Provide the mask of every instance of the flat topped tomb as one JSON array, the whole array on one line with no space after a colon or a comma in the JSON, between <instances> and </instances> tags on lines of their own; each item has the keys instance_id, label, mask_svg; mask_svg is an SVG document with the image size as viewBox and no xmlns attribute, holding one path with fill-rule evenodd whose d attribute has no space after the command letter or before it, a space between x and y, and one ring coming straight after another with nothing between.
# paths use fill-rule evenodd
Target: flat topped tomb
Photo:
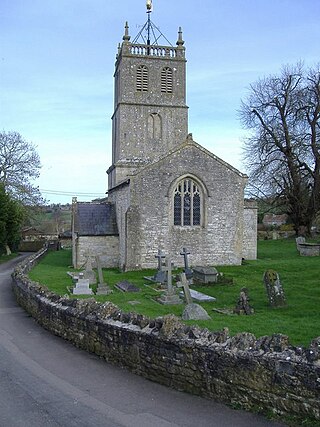
<instances>
[{"instance_id":1,"label":"flat topped tomb","mask_svg":"<svg viewBox=\"0 0 320 427\"><path fill-rule=\"evenodd\" d=\"M197 266L193 268L193 279L195 283L205 283L203 284L212 283L217 283L218 279L218 271L213 267L205 267Z\"/></svg>"}]
</instances>

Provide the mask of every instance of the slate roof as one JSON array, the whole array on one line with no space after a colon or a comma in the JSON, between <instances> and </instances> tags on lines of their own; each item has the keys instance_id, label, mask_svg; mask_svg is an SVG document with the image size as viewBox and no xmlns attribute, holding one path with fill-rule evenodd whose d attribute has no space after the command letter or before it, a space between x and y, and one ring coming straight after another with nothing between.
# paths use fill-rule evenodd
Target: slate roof
<instances>
[{"instance_id":1,"label":"slate roof","mask_svg":"<svg viewBox=\"0 0 320 427\"><path fill-rule=\"evenodd\" d=\"M115 235L119 235L116 219L115 205L111 203L77 203L75 214L75 230L79 236L94 236Z\"/></svg>"}]
</instances>

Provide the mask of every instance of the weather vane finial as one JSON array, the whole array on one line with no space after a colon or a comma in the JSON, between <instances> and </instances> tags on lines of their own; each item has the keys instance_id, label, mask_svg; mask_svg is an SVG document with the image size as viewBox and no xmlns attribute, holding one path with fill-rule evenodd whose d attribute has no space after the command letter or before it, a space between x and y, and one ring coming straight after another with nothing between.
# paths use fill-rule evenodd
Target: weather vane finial
<instances>
[{"instance_id":1,"label":"weather vane finial","mask_svg":"<svg viewBox=\"0 0 320 427\"><path fill-rule=\"evenodd\" d=\"M152 0L148 0L146 1L147 13L153 12L152 11Z\"/></svg>"}]
</instances>

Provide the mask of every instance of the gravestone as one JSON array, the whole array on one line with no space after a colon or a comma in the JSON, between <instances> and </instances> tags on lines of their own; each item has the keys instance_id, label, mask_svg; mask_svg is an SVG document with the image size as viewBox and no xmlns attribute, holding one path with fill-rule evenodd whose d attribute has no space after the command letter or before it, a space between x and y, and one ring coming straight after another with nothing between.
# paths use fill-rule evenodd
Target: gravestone
<instances>
[{"instance_id":1,"label":"gravestone","mask_svg":"<svg viewBox=\"0 0 320 427\"><path fill-rule=\"evenodd\" d=\"M193 278L194 282L199 283L207 284L208 283L216 283L218 279L218 271L213 267L204 267L198 266L193 268Z\"/></svg>"},{"instance_id":2,"label":"gravestone","mask_svg":"<svg viewBox=\"0 0 320 427\"><path fill-rule=\"evenodd\" d=\"M110 288L104 281L101 263L100 258L99 256L95 256L98 273L98 278L99 282L97 288L96 294L99 295L107 295L112 293L113 292Z\"/></svg>"},{"instance_id":3,"label":"gravestone","mask_svg":"<svg viewBox=\"0 0 320 427\"><path fill-rule=\"evenodd\" d=\"M186 248L183 248L183 251L179 253L184 257L184 272L186 275L186 279L190 281L190 284L193 277L193 273L192 269L190 269L188 261L188 255L190 255L190 251L189 253Z\"/></svg>"},{"instance_id":4,"label":"gravestone","mask_svg":"<svg viewBox=\"0 0 320 427\"><path fill-rule=\"evenodd\" d=\"M265 272L263 277L263 281L265 286L269 301L269 304L273 307L278 307L285 306L286 304L285 296L279 275L276 271L270 269Z\"/></svg>"},{"instance_id":5,"label":"gravestone","mask_svg":"<svg viewBox=\"0 0 320 427\"><path fill-rule=\"evenodd\" d=\"M167 280L167 274L165 270L165 265L163 261L165 260L165 254L159 248L157 256L156 254L155 257L156 258L158 259L158 268L153 278L153 281L164 284Z\"/></svg>"},{"instance_id":6,"label":"gravestone","mask_svg":"<svg viewBox=\"0 0 320 427\"><path fill-rule=\"evenodd\" d=\"M93 294L93 292L91 288L89 286L89 279L83 278L84 277L79 277L78 281L75 283L75 287L72 289L72 293L75 295L89 295Z\"/></svg>"},{"instance_id":7,"label":"gravestone","mask_svg":"<svg viewBox=\"0 0 320 427\"><path fill-rule=\"evenodd\" d=\"M165 269L164 270L167 274L167 289L161 296L158 300L161 304L170 305L179 304L182 302L181 301L179 297L176 293L174 288L172 284L172 269L171 258L167 256L167 265Z\"/></svg>"},{"instance_id":8,"label":"gravestone","mask_svg":"<svg viewBox=\"0 0 320 427\"><path fill-rule=\"evenodd\" d=\"M250 299L248 293L248 289L245 287L243 287L240 292L239 298L237 302L236 306L233 312L240 315L244 314L245 315L252 315L254 312L253 308L249 305L249 301Z\"/></svg>"},{"instance_id":9,"label":"gravestone","mask_svg":"<svg viewBox=\"0 0 320 427\"><path fill-rule=\"evenodd\" d=\"M185 273L180 273L180 280L181 281L177 282L177 287L182 287L185 298L187 304L192 304L192 299L191 295L188 281Z\"/></svg>"},{"instance_id":10,"label":"gravestone","mask_svg":"<svg viewBox=\"0 0 320 427\"><path fill-rule=\"evenodd\" d=\"M138 287L131 283L127 281L123 281L118 283L114 286L116 287L120 290L124 292L139 292L140 290Z\"/></svg>"},{"instance_id":11,"label":"gravestone","mask_svg":"<svg viewBox=\"0 0 320 427\"><path fill-rule=\"evenodd\" d=\"M89 280L89 283L92 284L96 284L97 280L96 279L96 274L93 270L92 267L92 263L90 253L88 253L87 256L85 265L84 278Z\"/></svg>"},{"instance_id":12,"label":"gravestone","mask_svg":"<svg viewBox=\"0 0 320 427\"><path fill-rule=\"evenodd\" d=\"M306 243L305 242L305 237L301 236L300 236L295 239L296 241L296 245L298 250L299 249L299 245L302 244Z\"/></svg>"},{"instance_id":13,"label":"gravestone","mask_svg":"<svg viewBox=\"0 0 320 427\"><path fill-rule=\"evenodd\" d=\"M182 319L185 320L209 320L211 319L205 309L198 304L197 303L187 304L182 314Z\"/></svg>"},{"instance_id":14,"label":"gravestone","mask_svg":"<svg viewBox=\"0 0 320 427\"><path fill-rule=\"evenodd\" d=\"M186 273L180 273L180 282L177 283L177 286L183 288L184 293L187 304L182 314L182 319L187 320L208 320L211 318L208 314L205 309L198 304L192 302L192 298L190 293L189 284L186 277Z\"/></svg>"}]
</instances>

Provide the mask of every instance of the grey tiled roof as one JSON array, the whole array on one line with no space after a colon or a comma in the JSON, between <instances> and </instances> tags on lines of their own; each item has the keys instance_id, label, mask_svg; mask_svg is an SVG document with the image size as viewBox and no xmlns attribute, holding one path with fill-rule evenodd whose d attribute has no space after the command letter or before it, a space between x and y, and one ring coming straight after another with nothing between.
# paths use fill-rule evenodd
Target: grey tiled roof
<instances>
[{"instance_id":1,"label":"grey tiled roof","mask_svg":"<svg viewBox=\"0 0 320 427\"><path fill-rule=\"evenodd\" d=\"M118 231L116 217L115 205L111 203L77 203L75 217L75 231L81 236L93 236L114 235L118 235Z\"/></svg>"}]
</instances>

